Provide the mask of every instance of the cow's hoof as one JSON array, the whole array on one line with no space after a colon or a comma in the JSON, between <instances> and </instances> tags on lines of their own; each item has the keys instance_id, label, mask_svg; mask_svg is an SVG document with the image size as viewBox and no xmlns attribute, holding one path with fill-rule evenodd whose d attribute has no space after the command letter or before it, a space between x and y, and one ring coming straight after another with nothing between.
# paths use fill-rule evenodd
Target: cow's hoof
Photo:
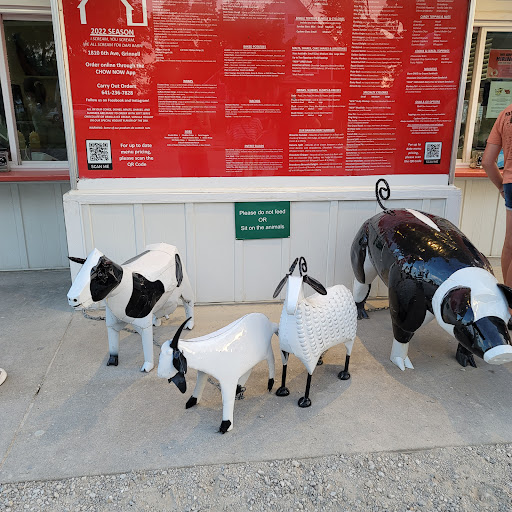
<instances>
[{"instance_id":1,"label":"cow's hoof","mask_svg":"<svg viewBox=\"0 0 512 512\"><path fill-rule=\"evenodd\" d=\"M364 302L357 303L356 301L357 313L357 318L358 320L363 319L369 319L369 317L365 309Z\"/></svg>"},{"instance_id":2,"label":"cow's hoof","mask_svg":"<svg viewBox=\"0 0 512 512\"><path fill-rule=\"evenodd\" d=\"M197 403L197 398L193 396L191 396L187 402L186 405L186 409L188 409L196 405Z\"/></svg>"},{"instance_id":3,"label":"cow's hoof","mask_svg":"<svg viewBox=\"0 0 512 512\"><path fill-rule=\"evenodd\" d=\"M311 401L309 398L301 397L298 401L298 406L302 408L306 408L311 406Z\"/></svg>"},{"instance_id":4,"label":"cow's hoof","mask_svg":"<svg viewBox=\"0 0 512 512\"><path fill-rule=\"evenodd\" d=\"M346 380L350 379L350 373L346 371L342 370L338 375L338 378L341 380Z\"/></svg>"},{"instance_id":5,"label":"cow's hoof","mask_svg":"<svg viewBox=\"0 0 512 512\"><path fill-rule=\"evenodd\" d=\"M471 367L477 368L477 366L472 353L459 343L456 354L456 359L462 367L467 367L468 363Z\"/></svg>"},{"instance_id":6,"label":"cow's hoof","mask_svg":"<svg viewBox=\"0 0 512 512\"><path fill-rule=\"evenodd\" d=\"M269 393L272 389L274 384L274 379L272 378L271 377L268 381L268 386L267 386Z\"/></svg>"},{"instance_id":7,"label":"cow's hoof","mask_svg":"<svg viewBox=\"0 0 512 512\"><path fill-rule=\"evenodd\" d=\"M117 366L118 366L118 355L110 355L109 359L107 363L107 366L112 366L110 365Z\"/></svg>"},{"instance_id":8,"label":"cow's hoof","mask_svg":"<svg viewBox=\"0 0 512 512\"><path fill-rule=\"evenodd\" d=\"M288 388L286 387L281 387L277 389L276 394L277 396L284 397L289 395L290 393Z\"/></svg>"},{"instance_id":9,"label":"cow's hoof","mask_svg":"<svg viewBox=\"0 0 512 512\"><path fill-rule=\"evenodd\" d=\"M153 363L145 362L142 366L140 370L141 372L145 372L148 373L154 368L154 364Z\"/></svg>"},{"instance_id":10,"label":"cow's hoof","mask_svg":"<svg viewBox=\"0 0 512 512\"><path fill-rule=\"evenodd\" d=\"M232 426L231 421L227 420L223 420L221 423L220 427L218 432L223 434L227 432L232 429Z\"/></svg>"}]
</instances>

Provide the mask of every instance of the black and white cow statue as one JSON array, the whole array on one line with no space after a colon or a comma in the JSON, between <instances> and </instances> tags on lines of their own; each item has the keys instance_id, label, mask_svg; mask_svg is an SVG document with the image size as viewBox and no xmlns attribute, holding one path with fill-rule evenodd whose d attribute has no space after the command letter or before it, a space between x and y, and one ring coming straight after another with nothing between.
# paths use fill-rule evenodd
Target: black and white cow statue
<instances>
[{"instance_id":1,"label":"black and white cow statue","mask_svg":"<svg viewBox=\"0 0 512 512\"><path fill-rule=\"evenodd\" d=\"M356 235L351 248L351 260L355 277L353 293L358 310L358 318L368 318L364 304L369 293L371 281L378 275L388 287L390 311L394 337L390 360L402 370L413 367L408 355L409 342L417 329L435 317L441 327L459 342L456 355L457 360L464 368L468 364L476 368L473 353L492 364L500 364L512 361L512 346L507 324L510 317L509 309L512 305L512 289L497 282L489 262L472 244L466 236L449 221L438 216L409 209L385 210L366 221ZM387 191L387 197L380 195L386 200L389 196L389 189L379 189L377 181L376 193L380 206L379 193Z\"/></svg>"},{"instance_id":2,"label":"black and white cow statue","mask_svg":"<svg viewBox=\"0 0 512 512\"><path fill-rule=\"evenodd\" d=\"M149 372L154 368L153 341L153 325L160 325L159 319L172 313L178 307L178 299L182 300L187 317L191 318L187 324L187 328L192 329L194 324L194 294L188 277L176 247L163 243L148 245L143 252L121 265L114 263L98 250L94 249L86 259L70 257L71 261L82 264L82 268L77 275L68 293L68 303L75 309L86 309L94 303L106 299L106 321L110 356L107 365L118 365L119 342L119 333L129 323L142 337L144 363L140 371Z\"/></svg>"}]
</instances>

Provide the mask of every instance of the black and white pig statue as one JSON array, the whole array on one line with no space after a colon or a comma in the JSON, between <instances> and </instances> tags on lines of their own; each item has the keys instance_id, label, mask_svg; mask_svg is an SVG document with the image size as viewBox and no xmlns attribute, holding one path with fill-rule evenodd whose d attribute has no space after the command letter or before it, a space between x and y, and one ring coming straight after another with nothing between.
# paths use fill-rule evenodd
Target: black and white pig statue
<instances>
[{"instance_id":1,"label":"black and white pig statue","mask_svg":"<svg viewBox=\"0 0 512 512\"><path fill-rule=\"evenodd\" d=\"M417 329L435 317L441 327L459 342L455 359L464 367L468 364L476 368L473 353L491 364L500 364L512 361L512 348L507 323L510 318L509 307L512 307L512 289L497 282L487 258L476 249L465 235L450 222L438 216L409 209L386 209L365 222L356 235L351 248L351 260L355 277L353 294L358 310L358 318L369 318L363 306L369 293L371 281L378 275L388 287L390 311L394 337L390 360L402 370L413 367L408 355L409 342Z\"/></svg>"}]
</instances>

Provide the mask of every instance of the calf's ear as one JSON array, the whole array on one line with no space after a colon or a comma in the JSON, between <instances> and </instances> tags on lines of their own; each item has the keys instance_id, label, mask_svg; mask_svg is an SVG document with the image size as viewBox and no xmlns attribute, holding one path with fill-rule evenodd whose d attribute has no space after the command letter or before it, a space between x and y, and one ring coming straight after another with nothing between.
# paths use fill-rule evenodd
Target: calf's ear
<instances>
[{"instance_id":1,"label":"calf's ear","mask_svg":"<svg viewBox=\"0 0 512 512\"><path fill-rule=\"evenodd\" d=\"M508 304L508 306L512 308L512 288L509 287L505 285L501 284L498 283L498 287L502 290L504 294Z\"/></svg>"},{"instance_id":2,"label":"calf's ear","mask_svg":"<svg viewBox=\"0 0 512 512\"><path fill-rule=\"evenodd\" d=\"M177 372L173 377L169 379L169 382L173 382L178 388L183 395L186 391L186 381L185 377L183 373Z\"/></svg>"},{"instance_id":3,"label":"calf's ear","mask_svg":"<svg viewBox=\"0 0 512 512\"><path fill-rule=\"evenodd\" d=\"M441 315L444 322L451 325L470 325L474 320L474 313L471 304L471 289L466 287L458 287L450 290L447 293L444 297L441 306Z\"/></svg>"}]
</instances>

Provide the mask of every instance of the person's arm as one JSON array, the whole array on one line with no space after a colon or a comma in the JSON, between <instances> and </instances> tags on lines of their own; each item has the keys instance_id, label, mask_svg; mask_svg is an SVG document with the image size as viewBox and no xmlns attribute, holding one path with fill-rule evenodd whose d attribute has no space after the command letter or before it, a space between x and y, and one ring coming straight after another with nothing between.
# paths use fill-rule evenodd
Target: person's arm
<instances>
[{"instance_id":1,"label":"person's arm","mask_svg":"<svg viewBox=\"0 0 512 512\"><path fill-rule=\"evenodd\" d=\"M489 178L503 195L503 179L500 171L497 165L496 161L501 150L501 145L487 143L482 159L482 166Z\"/></svg>"}]
</instances>

